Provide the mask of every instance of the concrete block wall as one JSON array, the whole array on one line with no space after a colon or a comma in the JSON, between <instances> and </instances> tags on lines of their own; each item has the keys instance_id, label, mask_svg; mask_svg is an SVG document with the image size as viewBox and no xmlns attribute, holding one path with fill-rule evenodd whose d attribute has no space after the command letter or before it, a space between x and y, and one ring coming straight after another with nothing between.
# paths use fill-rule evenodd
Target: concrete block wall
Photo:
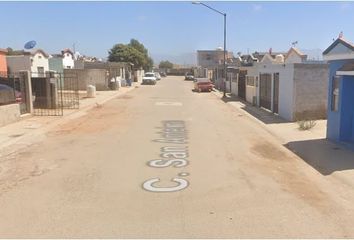
<instances>
[{"instance_id":1,"label":"concrete block wall","mask_svg":"<svg viewBox=\"0 0 354 240\"><path fill-rule=\"evenodd\" d=\"M12 104L0 106L0 127L17 121L20 119L20 108L19 104L15 103L17 104Z\"/></svg>"},{"instance_id":2,"label":"concrete block wall","mask_svg":"<svg viewBox=\"0 0 354 240\"><path fill-rule=\"evenodd\" d=\"M64 87L65 85L65 74L70 75L70 76L77 75L78 81L78 86L79 90L86 91L88 85L92 85L95 86L97 91L109 90L107 75L107 70L103 69L64 69Z\"/></svg>"},{"instance_id":3,"label":"concrete block wall","mask_svg":"<svg viewBox=\"0 0 354 240\"><path fill-rule=\"evenodd\" d=\"M294 95L293 116L293 120L314 119L325 119L327 115L328 85L328 79L329 69L327 64L320 63L322 64L294 64Z\"/></svg>"}]
</instances>

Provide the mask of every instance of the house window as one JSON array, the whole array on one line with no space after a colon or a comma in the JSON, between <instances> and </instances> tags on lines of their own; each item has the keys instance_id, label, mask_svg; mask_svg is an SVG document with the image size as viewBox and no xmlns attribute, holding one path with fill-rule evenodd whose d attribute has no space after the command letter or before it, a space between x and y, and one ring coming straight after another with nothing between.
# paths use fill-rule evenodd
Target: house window
<instances>
[{"instance_id":1,"label":"house window","mask_svg":"<svg viewBox=\"0 0 354 240\"><path fill-rule=\"evenodd\" d=\"M246 79L247 85L250 86L255 86L255 80L253 76L247 76Z\"/></svg>"},{"instance_id":2,"label":"house window","mask_svg":"<svg viewBox=\"0 0 354 240\"><path fill-rule=\"evenodd\" d=\"M339 93L340 77L338 76L334 76L332 80L332 95L331 110L334 111L338 111L339 103Z\"/></svg>"},{"instance_id":3,"label":"house window","mask_svg":"<svg viewBox=\"0 0 354 240\"><path fill-rule=\"evenodd\" d=\"M43 77L44 75L44 67L37 67L38 75L39 77Z\"/></svg>"},{"instance_id":4,"label":"house window","mask_svg":"<svg viewBox=\"0 0 354 240\"><path fill-rule=\"evenodd\" d=\"M43 57L40 55L38 55L38 59L41 59Z\"/></svg>"}]
</instances>

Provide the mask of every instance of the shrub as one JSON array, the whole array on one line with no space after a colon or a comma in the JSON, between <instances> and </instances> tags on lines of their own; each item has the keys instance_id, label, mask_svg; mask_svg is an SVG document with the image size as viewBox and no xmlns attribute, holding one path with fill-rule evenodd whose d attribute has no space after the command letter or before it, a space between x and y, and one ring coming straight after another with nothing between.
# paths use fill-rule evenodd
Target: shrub
<instances>
[{"instance_id":1,"label":"shrub","mask_svg":"<svg viewBox=\"0 0 354 240\"><path fill-rule=\"evenodd\" d=\"M299 126L299 130L303 130L302 131L311 129L312 128L316 125L316 121L314 120L302 120L297 122Z\"/></svg>"}]
</instances>

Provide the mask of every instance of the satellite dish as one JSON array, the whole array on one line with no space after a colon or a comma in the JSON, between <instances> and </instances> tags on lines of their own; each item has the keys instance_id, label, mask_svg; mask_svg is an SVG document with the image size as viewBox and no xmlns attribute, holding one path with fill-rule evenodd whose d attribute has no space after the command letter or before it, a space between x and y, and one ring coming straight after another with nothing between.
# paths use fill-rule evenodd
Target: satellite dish
<instances>
[{"instance_id":1,"label":"satellite dish","mask_svg":"<svg viewBox=\"0 0 354 240\"><path fill-rule=\"evenodd\" d=\"M26 49L31 49L35 47L36 45L36 41L33 40L28 42L24 45L25 50Z\"/></svg>"}]
</instances>

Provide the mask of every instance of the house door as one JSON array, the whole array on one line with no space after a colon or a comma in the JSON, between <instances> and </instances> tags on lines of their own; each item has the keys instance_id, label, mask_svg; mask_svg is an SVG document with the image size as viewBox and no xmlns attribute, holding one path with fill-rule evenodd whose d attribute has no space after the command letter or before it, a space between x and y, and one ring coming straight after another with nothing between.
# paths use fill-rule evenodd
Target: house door
<instances>
[{"instance_id":1,"label":"house door","mask_svg":"<svg viewBox=\"0 0 354 240\"><path fill-rule=\"evenodd\" d=\"M273 94L273 111L274 113L278 113L279 103L279 73L275 73L274 75L274 79Z\"/></svg>"},{"instance_id":2,"label":"house door","mask_svg":"<svg viewBox=\"0 0 354 240\"><path fill-rule=\"evenodd\" d=\"M246 77L247 71L240 71L239 73L238 90L238 96L243 99L247 98L246 97Z\"/></svg>"},{"instance_id":3,"label":"house door","mask_svg":"<svg viewBox=\"0 0 354 240\"><path fill-rule=\"evenodd\" d=\"M260 106L265 108L271 110L271 75L269 74L260 74Z\"/></svg>"}]
</instances>

